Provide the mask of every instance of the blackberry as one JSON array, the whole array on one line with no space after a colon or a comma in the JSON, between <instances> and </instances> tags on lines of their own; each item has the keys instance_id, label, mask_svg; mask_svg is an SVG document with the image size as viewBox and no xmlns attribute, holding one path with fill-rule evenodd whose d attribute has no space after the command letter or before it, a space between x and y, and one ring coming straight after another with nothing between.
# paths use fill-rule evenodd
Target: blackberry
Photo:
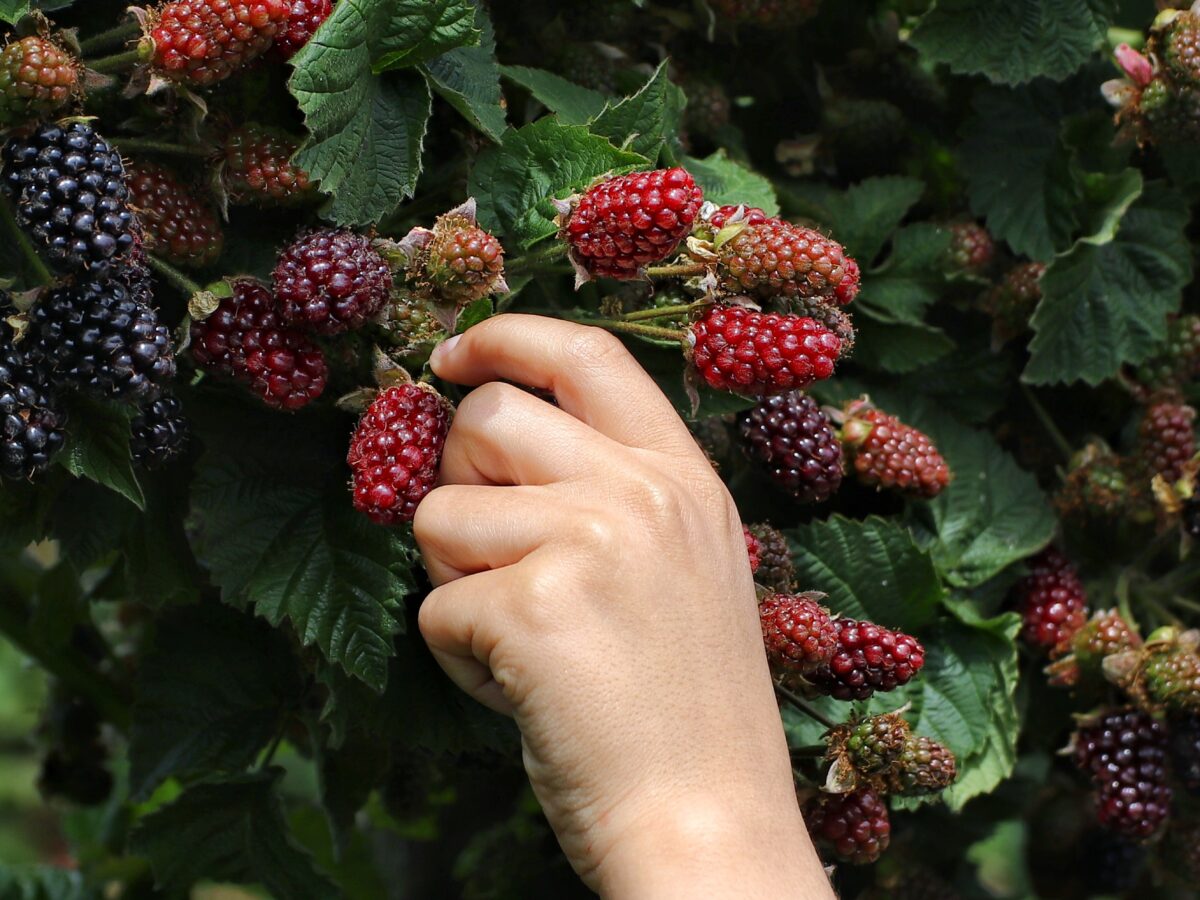
<instances>
[{"instance_id":1,"label":"blackberry","mask_svg":"<svg viewBox=\"0 0 1200 900\"><path fill-rule=\"evenodd\" d=\"M847 618L835 620L838 631L836 648L828 663L812 673L808 678L817 691L840 700L865 700L877 691L888 692L910 681L924 665L925 650L918 640L904 633L892 631L872 623Z\"/></svg>"},{"instance_id":2,"label":"blackberry","mask_svg":"<svg viewBox=\"0 0 1200 900\"><path fill-rule=\"evenodd\" d=\"M767 524L750 525L750 531L758 541L760 562L756 574L756 582L777 591L784 592L790 591L794 583L795 570L787 540L780 531Z\"/></svg>"},{"instance_id":3,"label":"blackberry","mask_svg":"<svg viewBox=\"0 0 1200 900\"><path fill-rule=\"evenodd\" d=\"M13 480L28 480L46 469L55 453L65 444L64 427L67 417L58 407L56 399L28 366L14 339L14 330L5 319L13 312L0 294L0 476Z\"/></svg>"},{"instance_id":4,"label":"blackberry","mask_svg":"<svg viewBox=\"0 0 1200 900\"><path fill-rule=\"evenodd\" d=\"M1108 829L1135 839L1147 839L1159 833L1169 814L1172 792L1168 782L1167 750L1168 738L1165 727L1146 713L1131 709L1108 712L1084 724L1076 734L1073 742L1076 765L1092 779L1097 791L1097 813L1100 824Z\"/></svg>"},{"instance_id":5,"label":"blackberry","mask_svg":"<svg viewBox=\"0 0 1200 900\"><path fill-rule=\"evenodd\" d=\"M1159 50L1167 71L1176 82L1191 87L1200 87L1200 15L1190 11L1184 11L1172 19L1160 35L1155 35L1154 43Z\"/></svg>"},{"instance_id":6,"label":"blackberry","mask_svg":"<svg viewBox=\"0 0 1200 900\"><path fill-rule=\"evenodd\" d=\"M1161 391L1177 391L1200 375L1200 315L1186 314L1174 318L1169 322L1166 342L1163 349L1136 369L1135 379L1150 392Z\"/></svg>"},{"instance_id":7,"label":"blackberry","mask_svg":"<svg viewBox=\"0 0 1200 900\"><path fill-rule=\"evenodd\" d=\"M131 205L135 208L144 232L144 246L170 262L180 266L202 268L215 262L223 249L223 233L215 211L211 206L197 198L170 170L155 163L143 161L129 164L127 175Z\"/></svg>"},{"instance_id":8,"label":"blackberry","mask_svg":"<svg viewBox=\"0 0 1200 900\"><path fill-rule=\"evenodd\" d=\"M150 47L150 65L162 77L200 87L207 87L232 75L270 48L273 38L288 26L291 7L288 0L172 0L163 4L153 12L145 41Z\"/></svg>"},{"instance_id":9,"label":"blackberry","mask_svg":"<svg viewBox=\"0 0 1200 900\"><path fill-rule=\"evenodd\" d=\"M722 289L732 294L746 294L763 298L781 297L787 299L812 298L834 298L847 275L848 259L841 245L817 231L775 219L769 219L761 224L749 225L717 249L719 262L717 273Z\"/></svg>"},{"instance_id":10,"label":"blackberry","mask_svg":"<svg viewBox=\"0 0 1200 900\"><path fill-rule=\"evenodd\" d=\"M1103 662L1107 657L1140 647L1143 641L1117 610L1099 611L1085 624L1055 647L1052 654L1060 658L1047 668L1051 684L1058 686L1073 686L1079 684L1101 684L1103 679Z\"/></svg>"},{"instance_id":11,"label":"blackberry","mask_svg":"<svg viewBox=\"0 0 1200 900\"><path fill-rule=\"evenodd\" d=\"M1129 487L1125 461L1100 442L1089 444L1072 459L1070 468L1055 499L1055 504L1064 515L1072 515L1112 517L1123 511L1129 498Z\"/></svg>"},{"instance_id":12,"label":"blackberry","mask_svg":"<svg viewBox=\"0 0 1200 900\"><path fill-rule=\"evenodd\" d=\"M188 422L183 412L182 404L174 395L166 394L140 408L132 423L130 442L131 455L137 465L147 469L159 468L182 454L186 447L189 436Z\"/></svg>"},{"instance_id":13,"label":"blackberry","mask_svg":"<svg viewBox=\"0 0 1200 900\"><path fill-rule=\"evenodd\" d=\"M740 416L738 425L743 447L748 456L763 465L773 482L801 503L819 503L827 501L837 492L842 480L842 448L830 419L820 409L815 400L798 390L766 399Z\"/></svg>"},{"instance_id":14,"label":"blackberry","mask_svg":"<svg viewBox=\"0 0 1200 900\"><path fill-rule=\"evenodd\" d=\"M852 401L845 410L841 439L852 469L860 482L869 487L892 490L927 499L935 498L951 482L952 474L945 460L929 437L917 429L902 422L897 418L873 407L866 400Z\"/></svg>"},{"instance_id":15,"label":"blackberry","mask_svg":"<svg viewBox=\"0 0 1200 900\"><path fill-rule=\"evenodd\" d=\"M51 124L43 125L27 137L13 137L3 148L3 187L15 204L17 220L58 269L86 273L93 278L107 278L114 266L134 248L139 226L129 203L129 192L120 155L88 124L76 122L63 126Z\"/></svg>"},{"instance_id":16,"label":"blackberry","mask_svg":"<svg viewBox=\"0 0 1200 900\"><path fill-rule=\"evenodd\" d=\"M1134 841L1101 829L1094 829L1083 836L1079 846L1079 868L1085 888L1093 894L1105 895L1122 894L1135 889L1146 868L1149 854L1147 847Z\"/></svg>"},{"instance_id":17,"label":"blackberry","mask_svg":"<svg viewBox=\"0 0 1200 900\"><path fill-rule=\"evenodd\" d=\"M307 44L319 27L332 13L333 5L332 0L290 0L290 14L285 27L276 34L271 51L272 55L281 60L288 60Z\"/></svg>"},{"instance_id":18,"label":"blackberry","mask_svg":"<svg viewBox=\"0 0 1200 900\"><path fill-rule=\"evenodd\" d=\"M157 396L161 386L175 376L175 359L169 329L160 322L154 309L136 300L127 286L116 279L107 281L82 281L52 290L31 309L28 358L49 383L78 388L99 396L142 402Z\"/></svg>"},{"instance_id":19,"label":"blackberry","mask_svg":"<svg viewBox=\"0 0 1200 900\"><path fill-rule=\"evenodd\" d=\"M865 865L876 861L889 846L891 832L890 817L885 802L875 790L867 788L843 794L822 794L806 805L803 811L806 824L815 843L838 859L853 865Z\"/></svg>"},{"instance_id":20,"label":"blackberry","mask_svg":"<svg viewBox=\"0 0 1200 900\"><path fill-rule=\"evenodd\" d=\"M900 714L888 713L841 725L832 729L828 737L828 750L826 758L836 765L844 761L860 776L878 775L892 769L900 759L911 736L910 727Z\"/></svg>"},{"instance_id":21,"label":"blackberry","mask_svg":"<svg viewBox=\"0 0 1200 900\"><path fill-rule=\"evenodd\" d=\"M393 285L388 263L372 248L370 239L347 230L319 229L303 235L281 253L273 274L275 292L281 317L290 326L323 334L334 334L361 327L381 310Z\"/></svg>"},{"instance_id":22,"label":"blackberry","mask_svg":"<svg viewBox=\"0 0 1200 900\"><path fill-rule=\"evenodd\" d=\"M306 203L315 196L316 191L306 172L290 160L299 147L299 141L291 136L256 124L248 124L232 131L226 139L223 155L223 182L230 201L236 204L255 204L271 206L293 206Z\"/></svg>"},{"instance_id":23,"label":"blackberry","mask_svg":"<svg viewBox=\"0 0 1200 900\"><path fill-rule=\"evenodd\" d=\"M1164 709L1172 713L1187 713L1200 712L1200 656L1194 643L1190 641L1171 641L1160 643L1151 635L1150 643L1146 650L1136 692L1154 709Z\"/></svg>"},{"instance_id":24,"label":"blackberry","mask_svg":"<svg viewBox=\"0 0 1200 900\"><path fill-rule=\"evenodd\" d=\"M995 249L993 240L985 228L974 221L961 221L950 224L951 244L948 252L947 259L952 273L982 274L988 267L992 260Z\"/></svg>"},{"instance_id":25,"label":"blackberry","mask_svg":"<svg viewBox=\"0 0 1200 900\"><path fill-rule=\"evenodd\" d=\"M429 347L448 336L446 324L438 318L438 310L431 299L414 292L394 291L377 322L386 334L390 342L403 351L413 351L423 346Z\"/></svg>"},{"instance_id":26,"label":"blackberry","mask_svg":"<svg viewBox=\"0 0 1200 900\"><path fill-rule=\"evenodd\" d=\"M504 278L504 249L498 239L476 225L473 201L467 213L452 212L438 218L423 258L424 271L437 299L444 303L462 306L492 294L508 290Z\"/></svg>"},{"instance_id":27,"label":"blackberry","mask_svg":"<svg viewBox=\"0 0 1200 900\"><path fill-rule=\"evenodd\" d=\"M909 735L898 757L886 776L886 782L889 793L911 796L922 796L940 792L950 786L957 777L957 763L953 752L939 742L925 736Z\"/></svg>"},{"instance_id":28,"label":"blackberry","mask_svg":"<svg viewBox=\"0 0 1200 900\"><path fill-rule=\"evenodd\" d=\"M982 309L993 321L993 333L997 341L1002 343L1015 338L1028 331L1030 320L1042 297L1040 281L1047 267L1041 262L1026 262L1018 265L1008 271L1000 283L985 293L980 302Z\"/></svg>"},{"instance_id":29,"label":"blackberry","mask_svg":"<svg viewBox=\"0 0 1200 900\"><path fill-rule=\"evenodd\" d=\"M688 100L685 110L685 124L689 131L711 138L717 135L730 121L732 105L730 98L723 85L718 81L705 78L685 80L683 87Z\"/></svg>"},{"instance_id":30,"label":"blackberry","mask_svg":"<svg viewBox=\"0 0 1200 900\"><path fill-rule=\"evenodd\" d=\"M756 535L753 533L748 525L743 524L743 533L752 574L756 574L761 564L761 560L762 546Z\"/></svg>"},{"instance_id":31,"label":"blackberry","mask_svg":"<svg viewBox=\"0 0 1200 900\"><path fill-rule=\"evenodd\" d=\"M34 34L7 44L0 52L0 125L13 125L31 117L49 114L63 106L77 93L82 69L78 61L65 49L49 39Z\"/></svg>"},{"instance_id":32,"label":"blackberry","mask_svg":"<svg viewBox=\"0 0 1200 900\"><path fill-rule=\"evenodd\" d=\"M1165 400L1153 404L1148 408L1139 428L1137 452L1137 462L1147 477L1160 475L1169 482L1175 482L1183 476L1185 464L1191 460L1196 451L1194 428L1196 410L1187 404L1170 400Z\"/></svg>"},{"instance_id":33,"label":"blackberry","mask_svg":"<svg viewBox=\"0 0 1200 900\"><path fill-rule=\"evenodd\" d=\"M1053 547L1049 547L1030 561L1030 573L1015 588L1019 611L1023 619L1022 639L1033 647L1048 651L1068 641L1087 621L1087 595L1076 569L1064 555Z\"/></svg>"},{"instance_id":34,"label":"blackberry","mask_svg":"<svg viewBox=\"0 0 1200 900\"><path fill-rule=\"evenodd\" d=\"M760 620L766 653L772 668L777 674L807 674L828 664L837 647L838 630L829 613L817 600L823 595L803 594L769 594L759 601Z\"/></svg>"}]
</instances>

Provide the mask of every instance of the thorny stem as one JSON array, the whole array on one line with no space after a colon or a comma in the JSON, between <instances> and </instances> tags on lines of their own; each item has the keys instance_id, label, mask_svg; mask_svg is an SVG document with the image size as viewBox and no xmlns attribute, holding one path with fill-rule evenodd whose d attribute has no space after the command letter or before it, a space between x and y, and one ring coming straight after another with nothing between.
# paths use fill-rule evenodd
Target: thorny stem
<instances>
[{"instance_id":1,"label":"thorny stem","mask_svg":"<svg viewBox=\"0 0 1200 900\"><path fill-rule=\"evenodd\" d=\"M1065 460L1069 461L1074 453L1071 446L1048 413L1038 400L1031 389L1026 385L1022 384L1021 389L1024 396L1037 417L1057 448L1062 454Z\"/></svg>"},{"instance_id":2,"label":"thorny stem","mask_svg":"<svg viewBox=\"0 0 1200 900\"><path fill-rule=\"evenodd\" d=\"M87 39L80 42L79 47L82 54L87 55L127 41L140 33L140 24L135 20L134 19L98 33Z\"/></svg>"},{"instance_id":3,"label":"thorny stem","mask_svg":"<svg viewBox=\"0 0 1200 900\"><path fill-rule=\"evenodd\" d=\"M47 285L51 284L54 280L53 276L34 248L28 237L18 224L13 213L10 203L7 199L0 199L0 218L12 234L40 284Z\"/></svg>"},{"instance_id":4,"label":"thorny stem","mask_svg":"<svg viewBox=\"0 0 1200 900\"><path fill-rule=\"evenodd\" d=\"M566 255L566 245L557 241L547 247L516 257L508 262L505 267L506 274L520 274L531 269L536 269L546 263L557 262Z\"/></svg>"},{"instance_id":5,"label":"thorny stem","mask_svg":"<svg viewBox=\"0 0 1200 900\"><path fill-rule=\"evenodd\" d=\"M146 258L150 267L163 277L174 286L186 294L189 298L204 288L178 269L153 255L147 253Z\"/></svg>"},{"instance_id":6,"label":"thorny stem","mask_svg":"<svg viewBox=\"0 0 1200 900\"><path fill-rule=\"evenodd\" d=\"M628 322L645 321L663 318L668 318L687 314L697 309L710 304L710 300L699 300L692 303L631 312L623 315L620 320Z\"/></svg>"},{"instance_id":7,"label":"thorny stem","mask_svg":"<svg viewBox=\"0 0 1200 900\"><path fill-rule=\"evenodd\" d=\"M85 60L84 65L91 70L103 74L118 72L128 69L145 59L143 51L139 46L131 49L93 60Z\"/></svg>"},{"instance_id":8,"label":"thorny stem","mask_svg":"<svg viewBox=\"0 0 1200 900\"><path fill-rule=\"evenodd\" d=\"M682 277L701 275L707 271L707 266L703 263L692 262L669 265L647 267L644 272L648 277L655 278Z\"/></svg>"},{"instance_id":9,"label":"thorny stem","mask_svg":"<svg viewBox=\"0 0 1200 900\"><path fill-rule=\"evenodd\" d=\"M777 695L801 712L828 728L836 728L836 723L810 705L809 703L775 681L774 686Z\"/></svg>"},{"instance_id":10,"label":"thorny stem","mask_svg":"<svg viewBox=\"0 0 1200 900\"><path fill-rule=\"evenodd\" d=\"M662 340L667 340L681 342L687 334L681 330L646 325L621 320L601 319L581 319L575 320L582 323L591 325L615 332Z\"/></svg>"},{"instance_id":11,"label":"thorny stem","mask_svg":"<svg viewBox=\"0 0 1200 900\"><path fill-rule=\"evenodd\" d=\"M123 732L128 729L130 722L129 707L117 683L96 669L77 651L68 646L48 646L29 628L28 613L18 602L0 602L0 631L17 648L35 661L50 674L94 703L104 719Z\"/></svg>"},{"instance_id":12,"label":"thorny stem","mask_svg":"<svg viewBox=\"0 0 1200 900\"><path fill-rule=\"evenodd\" d=\"M118 137L111 140L122 152L140 152L199 157L208 157L212 155L212 150L204 146L187 146L151 139L127 137Z\"/></svg>"}]
</instances>

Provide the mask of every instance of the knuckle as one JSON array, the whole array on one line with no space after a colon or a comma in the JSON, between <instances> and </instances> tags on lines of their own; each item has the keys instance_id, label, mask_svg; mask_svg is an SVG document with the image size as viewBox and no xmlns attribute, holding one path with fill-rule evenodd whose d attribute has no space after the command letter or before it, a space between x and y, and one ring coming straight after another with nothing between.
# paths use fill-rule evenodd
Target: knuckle
<instances>
[{"instance_id":1,"label":"knuckle","mask_svg":"<svg viewBox=\"0 0 1200 900\"><path fill-rule=\"evenodd\" d=\"M570 539L573 545L585 548L593 555L610 560L622 544L621 530L616 522L605 514L581 514L572 525Z\"/></svg>"},{"instance_id":2,"label":"knuckle","mask_svg":"<svg viewBox=\"0 0 1200 900\"><path fill-rule=\"evenodd\" d=\"M580 329L570 337L566 349L569 356L575 364L586 367L610 367L616 360L625 358L628 353L621 341L610 333L595 327L585 327Z\"/></svg>"},{"instance_id":3,"label":"knuckle","mask_svg":"<svg viewBox=\"0 0 1200 900\"><path fill-rule=\"evenodd\" d=\"M470 422L475 419L490 417L514 399L514 395L519 395L522 391L511 385L499 382L490 382L471 391L459 404L455 417L456 423L460 421Z\"/></svg>"},{"instance_id":4,"label":"knuckle","mask_svg":"<svg viewBox=\"0 0 1200 900\"><path fill-rule=\"evenodd\" d=\"M418 610L417 621L419 631L427 643L435 644L442 630L442 621L439 589L435 589L426 595Z\"/></svg>"}]
</instances>

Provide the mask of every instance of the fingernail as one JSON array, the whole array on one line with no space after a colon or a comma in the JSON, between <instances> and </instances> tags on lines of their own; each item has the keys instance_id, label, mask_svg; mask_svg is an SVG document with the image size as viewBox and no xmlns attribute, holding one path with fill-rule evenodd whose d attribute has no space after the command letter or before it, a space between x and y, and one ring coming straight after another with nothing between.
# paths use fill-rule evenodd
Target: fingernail
<instances>
[{"instance_id":1,"label":"fingernail","mask_svg":"<svg viewBox=\"0 0 1200 900\"><path fill-rule=\"evenodd\" d=\"M454 335L436 346L431 356L431 362L443 360L446 356L453 352L455 347L461 339L462 335Z\"/></svg>"}]
</instances>

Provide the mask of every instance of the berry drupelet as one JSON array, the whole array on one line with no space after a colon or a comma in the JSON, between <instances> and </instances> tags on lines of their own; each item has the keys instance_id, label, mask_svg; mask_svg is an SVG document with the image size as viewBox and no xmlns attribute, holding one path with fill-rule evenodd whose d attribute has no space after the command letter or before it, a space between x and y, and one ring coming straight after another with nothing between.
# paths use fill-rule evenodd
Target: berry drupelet
<instances>
[{"instance_id":1,"label":"berry drupelet","mask_svg":"<svg viewBox=\"0 0 1200 900\"><path fill-rule=\"evenodd\" d=\"M276 34L272 48L272 55L281 60L289 59L308 43L319 27L331 14L333 7L333 0L290 0L290 13L285 26Z\"/></svg>"},{"instance_id":2,"label":"berry drupelet","mask_svg":"<svg viewBox=\"0 0 1200 900\"><path fill-rule=\"evenodd\" d=\"M303 235L281 253L273 274L274 289L281 316L289 326L322 334L335 334L360 328L380 312L387 300L392 287L392 277L388 264L372 247L368 238L347 230L319 229Z\"/></svg>"},{"instance_id":3,"label":"berry drupelet","mask_svg":"<svg viewBox=\"0 0 1200 900\"><path fill-rule=\"evenodd\" d=\"M220 256L223 246L223 232L215 211L211 206L197 198L169 169L155 163L141 161L128 165L127 174L131 205L135 208L143 230L143 241L146 249L179 266L201 268L211 264Z\"/></svg>"},{"instance_id":4,"label":"berry drupelet","mask_svg":"<svg viewBox=\"0 0 1200 900\"><path fill-rule=\"evenodd\" d=\"M717 273L722 289L731 294L746 294L763 298L781 297L787 299L822 298L834 299L848 274L848 261L841 245L814 230L775 219L770 219L760 224L748 226L717 249L719 259Z\"/></svg>"},{"instance_id":5,"label":"berry drupelet","mask_svg":"<svg viewBox=\"0 0 1200 900\"><path fill-rule=\"evenodd\" d=\"M843 794L822 794L807 804L803 810L806 823L815 843L837 859L853 865L865 865L875 862L889 846L891 830L890 819L885 801L874 789L865 788Z\"/></svg>"},{"instance_id":6,"label":"berry drupelet","mask_svg":"<svg viewBox=\"0 0 1200 900\"><path fill-rule=\"evenodd\" d=\"M355 508L378 524L387 525L412 521L419 503L434 486L450 421L450 411L447 402L432 389L415 384L401 384L384 389L362 416L352 438L347 458L353 473L353 500Z\"/></svg>"},{"instance_id":7,"label":"berry drupelet","mask_svg":"<svg viewBox=\"0 0 1200 900\"><path fill-rule=\"evenodd\" d=\"M65 105L78 91L82 68L77 60L65 49L49 39L34 34L7 44L0 52L0 125L12 125L33 117L48 115Z\"/></svg>"},{"instance_id":8,"label":"berry drupelet","mask_svg":"<svg viewBox=\"0 0 1200 900\"><path fill-rule=\"evenodd\" d=\"M866 401L854 401L847 407L841 435L844 449L850 460L851 469L862 484L879 489L893 490L927 499L935 497L951 482L951 471L931 439L919 430L882 411L872 407Z\"/></svg>"},{"instance_id":9,"label":"berry drupelet","mask_svg":"<svg viewBox=\"0 0 1200 900\"><path fill-rule=\"evenodd\" d=\"M758 538L752 531L749 525L743 524L743 534L746 545L749 562L752 574L757 574L761 564L762 545Z\"/></svg>"},{"instance_id":10,"label":"berry drupelet","mask_svg":"<svg viewBox=\"0 0 1200 900\"><path fill-rule=\"evenodd\" d=\"M818 595L769 594L759 601L760 621L763 633L765 649L773 671L779 674L808 674L828 664L837 648L838 630L828 611L817 600Z\"/></svg>"},{"instance_id":11,"label":"berry drupelet","mask_svg":"<svg viewBox=\"0 0 1200 900\"><path fill-rule=\"evenodd\" d=\"M55 267L100 278L107 277L116 263L132 251L138 234L138 224L128 202L129 194L121 157L90 125L78 121L64 126L51 124L42 126L27 137L13 137L3 149L3 187L14 202L17 220Z\"/></svg>"},{"instance_id":12,"label":"berry drupelet","mask_svg":"<svg viewBox=\"0 0 1200 900\"><path fill-rule=\"evenodd\" d=\"M842 700L865 700L877 691L888 692L910 681L925 664L924 647L914 637L870 623L847 618L834 620L837 627L837 646L829 662L812 673L808 678L818 692Z\"/></svg>"},{"instance_id":13,"label":"berry drupelet","mask_svg":"<svg viewBox=\"0 0 1200 900\"><path fill-rule=\"evenodd\" d=\"M191 329L191 353L201 367L243 382L268 405L290 411L300 409L320 396L327 382L328 367L321 349L307 336L281 322L272 294L260 282L244 278L234 281L232 296L222 299L217 309L205 319L193 322Z\"/></svg>"},{"instance_id":14,"label":"berry drupelet","mask_svg":"<svg viewBox=\"0 0 1200 900\"><path fill-rule=\"evenodd\" d=\"M797 390L765 399L739 417L738 426L743 448L749 457L762 465L774 483L790 494L800 503L821 503L829 499L837 492L842 480L842 449L831 421L820 409L815 400Z\"/></svg>"},{"instance_id":15,"label":"berry drupelet","mask_svg":"<svg viewBox=\"0 0 1200 900\"><path fill-rule=\"evenodd\" d=\"M840 338L810 317L760 313L741 306L711 307L691 327L688 337L691 359L697 373L713 389L730 391L748 396L766 396L805 387L831 376L842 348Z\"/></svg>"},{"instance_id":16,"label":"berry drupelet","mask_svg":"<svg viewBox=\"0 0 1200 900\"><path fill-rule=\"evenodd\" d=\"M198 87L207 87L229 77L268 49L276 35L287 27L291 10L289 0L170 0L151 13L146 41L150 46L150 65L155 72L165 78Z\"/></svg>"},{"instance_id":17,"label":"berry drupelet","mask_svg":"<svg viewBox=\"0 0 1200 900\"><path fill-rule=\"evenodd\" d=\"M596 184L580 197L563 222L562 234L578 267L594 278L600 276L625 280L639 278L644 267L667 258L690 232L703 200L702 192L690 175L680 167L621 176Z\"/></svg>"},{"instance_id":18,"label":"berry drupelet","mask_svg":"<svg viewBox=\"0 0 1200 900\"><path fill-rule=\"evenodd\" d=\"M1029 561L1030 572L1016 587L1017 606L1023 622L1021 637L1029 645L1047 651L1064 644L1088 621L1087 595L1076 569L1062 553L1050 546Z\"/></svg>"},{"instance_id":19,"label":"berry drupelet","mask_svg":"<svg viewBox=\"0 0 1200 900\"><path fill-rule=\"evenodd\" d=\"M142 468L153 469L161 467L181 455L186 448L189 436L189 427L180 402L174 395L166 394L141 407L131 423L130 450L134 462Z\"/></svg>"}]
</instances>

